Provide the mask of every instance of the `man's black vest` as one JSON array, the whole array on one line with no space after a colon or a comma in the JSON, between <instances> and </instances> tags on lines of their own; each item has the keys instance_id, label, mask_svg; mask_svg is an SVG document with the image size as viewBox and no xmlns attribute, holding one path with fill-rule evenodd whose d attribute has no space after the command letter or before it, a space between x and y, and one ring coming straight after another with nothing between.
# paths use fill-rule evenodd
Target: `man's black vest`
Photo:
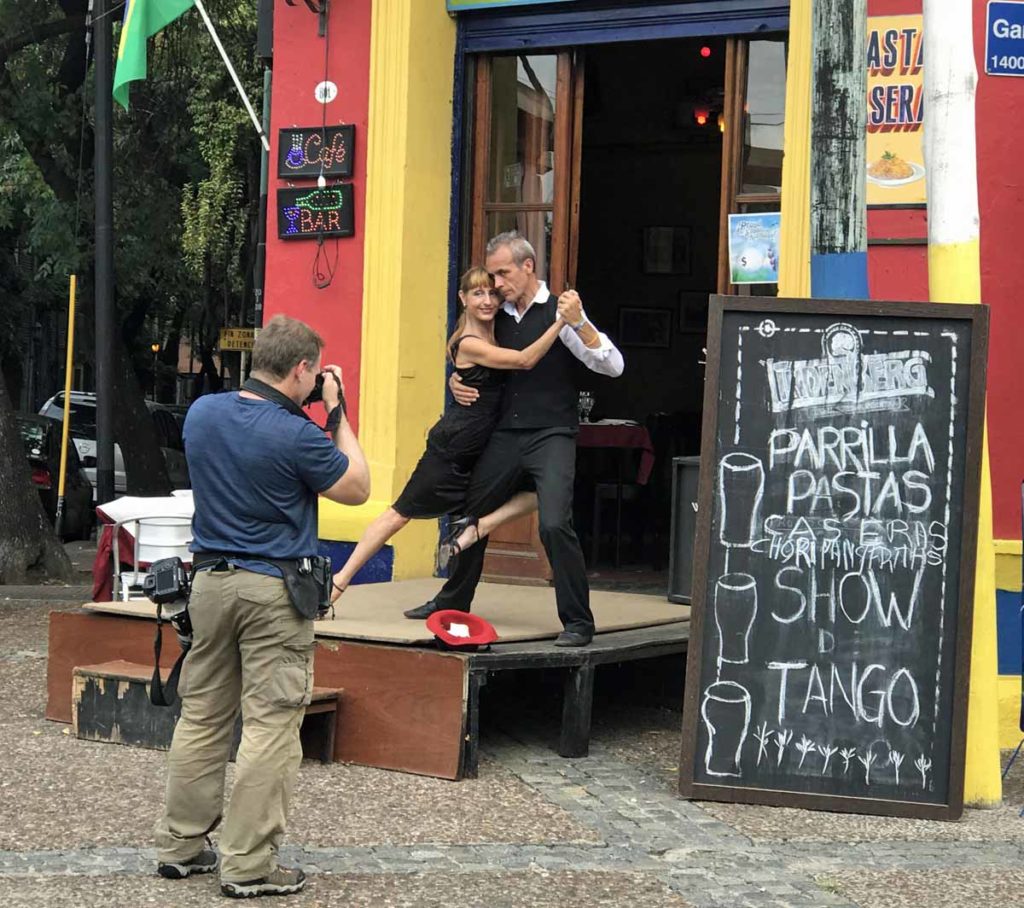
<instances>
[{"instance_id":1,"label":"man's black vest","mask_svg":"<svg viewBox=\"0 0 1024 908\"><path fill-rule=\"evenodd\" d=\"M498 429L529 429L578 426L579 362L559 339L531 370L515 370L506 372L501 416ZM557 317L557 298L551 295L546 303L536 302L529 307L520 322L500 309L495 320L495 339L500 346L521 351L541 337Z\"/></svg>"}]
</instances>

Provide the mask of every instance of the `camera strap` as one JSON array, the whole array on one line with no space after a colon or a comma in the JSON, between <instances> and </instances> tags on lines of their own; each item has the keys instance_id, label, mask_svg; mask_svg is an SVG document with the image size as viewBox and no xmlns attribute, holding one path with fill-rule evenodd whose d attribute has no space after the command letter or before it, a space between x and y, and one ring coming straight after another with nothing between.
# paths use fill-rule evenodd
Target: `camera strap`
<instances>
[{"instance_id":1,"label":"camera strap","mask_svg":"<svg viewBox=\"0 0 1024 908\"><path fill-rule=\"evenodd\" d=\"M250 377L242 384L242 389L277 404L285 409L293 415L297 416L310 421L314 420L296 403L274 387L256 378Z\"/></svg>"},{"instance_id":2,"label":"camera strap","mask_svg":"<svg viewBox=\"0 0 1024 908\"><path fill-rule=\"evenodd\" d=\"M188 652L188 648L183 648L181 653L171 669L165 686L161 680L160 673L160 656L162 648L162 609L158 604L157 611L157 628L154 643L154 670L150 687L150 700L153 705L163 707L171 706L177 699L177 692L178 682L183 662Z\"/></svg>"},{"instance_id":3,"label":"camera strap","mask_svg":"<svg viewBox=\"0 0 1024 908\"><path fill-rule=\"evenodd\" d=\"M277 404L292 414L305 419L319 426L305 410L288 397L272 386L258 379L250 377L241 385L242 389ZM333 434L339 424L341 414L345 412L345 402L339 386L339 405L328 416L327 423L321 428Z\"/></svg>"}]
</instances>

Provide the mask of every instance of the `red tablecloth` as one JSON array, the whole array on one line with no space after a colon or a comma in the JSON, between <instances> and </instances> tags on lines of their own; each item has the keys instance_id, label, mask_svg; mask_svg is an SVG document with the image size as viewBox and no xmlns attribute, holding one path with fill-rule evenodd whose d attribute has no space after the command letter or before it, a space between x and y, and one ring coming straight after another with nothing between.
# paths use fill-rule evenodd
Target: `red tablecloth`
<instances>
[{"instance_id":1,"label":"red tablecloth","mask_svg":"<svg viewBox=\"0 0 1024 908\"><path fill-rule=\"evenodd\" d=\"M104 524L101 528L97 546L97 551L92 570L93 579L92 602L107 602L111 600L113 589L113 524ZM132 568L134 563L134 538L122 525L119 531L119 558L123 567Z\"/></svg>"},{"instance_id":2,"label":"red tablecloth","mask_svg":"<svg viewBox=\"0 0 1024 908\"><path fill-rule=\"evenodd\" d=\"M644 426L615 425L603 425L599 423L580 423L577 441L577 447L600 448L618 448L641 449L641 457L636 480L637 484L644 485L649 480L654 463L654 450L649 431Z\"/></svg>"}]
</instances>

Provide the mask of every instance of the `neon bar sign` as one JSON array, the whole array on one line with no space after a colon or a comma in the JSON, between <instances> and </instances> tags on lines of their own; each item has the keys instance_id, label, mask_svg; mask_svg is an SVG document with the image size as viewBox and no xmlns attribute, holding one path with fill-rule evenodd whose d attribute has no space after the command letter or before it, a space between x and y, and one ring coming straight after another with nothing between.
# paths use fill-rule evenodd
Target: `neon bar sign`
<instances>
[{"instance_id":1,"label":"neon bar sign","mask_svg":"<svg viewBox=\"0 0 1024 908\"><path fill-rule=\"evenodd\" d=\"M278 235L280 239L314 239L326 237L346 237L354 235L354 209L352 184L339 184L322 189L314 187L277 189L277 202Z\"/></svg>"}]
</instances>

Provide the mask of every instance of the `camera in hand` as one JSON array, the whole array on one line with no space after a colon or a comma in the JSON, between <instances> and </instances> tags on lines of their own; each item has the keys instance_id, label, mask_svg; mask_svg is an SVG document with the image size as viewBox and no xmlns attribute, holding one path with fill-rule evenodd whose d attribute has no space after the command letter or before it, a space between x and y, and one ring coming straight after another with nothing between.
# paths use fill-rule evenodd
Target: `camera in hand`
<instances>
[{"instance_id":1,"label":"camera in hand","mask_svg":"<svg viewBox=\"0 0 1024 908\"><path fill-rule=\"evenodd\" d=\"M324 400L324 381L326 376L330 376L332 381L338 386L338 400L343 410L345 407L345 393L341 389L341 383L333 372L321 372L316 377L316 383L305 400L302 405L307 406L311 403L315 403L320 400Z\"/></svg>"}]
</instances>

